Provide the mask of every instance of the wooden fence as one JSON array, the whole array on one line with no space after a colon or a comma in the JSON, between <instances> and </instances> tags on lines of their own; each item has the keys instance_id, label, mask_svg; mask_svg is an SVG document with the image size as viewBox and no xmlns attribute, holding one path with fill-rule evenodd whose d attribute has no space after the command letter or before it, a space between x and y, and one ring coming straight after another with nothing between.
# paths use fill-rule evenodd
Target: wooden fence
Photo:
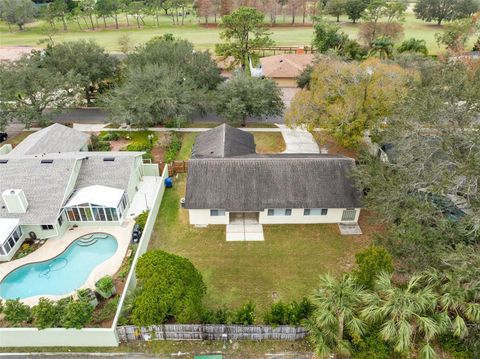
<instances>
[{"instance_id":1,"label":"wooden fence","mask_svg":"<svg viewBox=\"0 0 480 359\"><path fill-rule=\"evenodd\" d=\"M172 176L177 173L186 173L188 170L188 161L173 161L172 163L168 164L168 175L171 176Z\"/></svg>"},{"instance_id":2,"label":"wooden fence","mask_svg":"<svg viewBox=\"0 0 480 359\"><path fill-rule=\"evenodd\" d=\"M272 54L275 55L278 53L283 54L297 53L306 54L311 53L315 53L316 51L313 47L309 46L276 46L272 47L266 47L254 49L255 52L262 53L263 57L268 54L274 53Z\"/></svg>"},{"instance_id":3,"label":"wooden fence","mask_svg":"<svg viewBox=\"0 0 480 359\"><path fill-rule=\"evenodd\" d=\"M278 340L293 341L302 339L306 337L307 333L306 329L302 327L284 326L270 327L272 326L246 326L242 325L186 324L165 324L145 327L129 326L123 326L117 327L117 333L120 341L124 342L140 340L144 341L153 340L259 340Z\"/></svg>"}]
</instances>

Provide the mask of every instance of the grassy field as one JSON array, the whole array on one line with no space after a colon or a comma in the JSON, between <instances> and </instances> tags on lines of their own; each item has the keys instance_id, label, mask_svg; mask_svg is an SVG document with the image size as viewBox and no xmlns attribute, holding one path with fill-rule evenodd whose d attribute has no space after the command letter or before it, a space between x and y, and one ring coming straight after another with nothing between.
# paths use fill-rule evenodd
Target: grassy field
<instances>
[{"instance_id":1,"label":"grassy field","mask_svg":"<svg viewBox=\"0 0 480 359\"><path fill-rule=\"evenodd\" d=\"M261 312L276 298L289 301L311 294L317 284L319 274L328 272L338 274L351 268L354 263L354 254L369 244L369 236L344 237L339 235L337 225L272 225L264 226L265 242L225 242L225 226L210 226L206 228L196 228L188 223L188 212L179 206L180 200L185 194L185 175L179 175L174 181L174 187L166 191L150 244L150 249L157 248L189 258L202 273L208 288L206 302L207 306L238 306L252 298Z\"/></svg>"},{"instance_id":2,"label":"grassy field","mask_svg":"<svg viewBox=\"0 0 480 359\"><path fill-rule=\"evenodd\" d=\"M93 31L86 28L83 22L81 31L76 23L69 23L69 31L64 32L58 23L59 30L52 36L55 42L81 39L93 39L110 52L119 52L118 40L123 34L128 34L133 45L138 45L144 43L153 37L162 35L166 33L172 33L177 37L187 39L193 43L197 49L208 49L213 50L215 43L220 42L219 35L219 29L214 26L207 28L199 23L198 19L192 16L187 16L183 26L172 26L171 17L161 16L161 22L158 28L151 17L146 17L146 25L138 29L133 19L130 20L130 27L127 26L124 16L120 16L120 29L116 30L113 25L113 20L109 18L107 30L100 22L100 27ZM42 20L26 25L26 30L21 32L14 28L10 31L7 25L3 23L0 24L0 46L12 46L16 45L41 46L40 41L47 38L47 25ZM313 35L313 30L311 26L284 26L280 16L278 26L271 28L272 36L277 45L291 46L304 45L310 45ZM413 37L426 40L430 53L436 53L441 50L437 45L434 37L435 33L440 32L443 28L416 19L412 13L408 13L404 24L405 32L405 38ZM346 17L342 17L340 24L343 30L353 38L357 37L359 25L351 23ZM286 23L291 20L287 16Z\"/></svg>"}]
</instances>

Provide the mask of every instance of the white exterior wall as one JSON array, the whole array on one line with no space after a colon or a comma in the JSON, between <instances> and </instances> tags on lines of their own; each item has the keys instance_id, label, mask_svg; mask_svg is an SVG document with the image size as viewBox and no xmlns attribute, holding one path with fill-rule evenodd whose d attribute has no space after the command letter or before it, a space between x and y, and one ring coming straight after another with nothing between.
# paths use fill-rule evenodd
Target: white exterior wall
<instances>
[{"instance_id":1,"label":"white exterior wall","mask_svg":"<svg viewBox=\"0 0 480 359\"><path fill-rule=\"evenodd\" d=\"M259 224L304 224L327 223L338 223L342 222L342 215L345 208L329 208L327 215L317 215L303 216L304 210L303 208L301 209L292 209L292 213L291 216L267 216L268 210L267 208L262 212L259 213ZM355 220L349 222L357 222L359 217L360 212L360 208L356 208L356 216Z\"/></svg>"},{"instance_id":2,"label":"white exterior wall","mask_svg":"<svg viewBox=\"0 0 480 359\"><path fill-rule=\"evenodd\" d=\"M195 225L223 224L229 224L229 212L225 212L225 216L210 216L210 209L189 209L190 224Z\"/></svg>"},{"instance_id":3,"label":"white exterior wall","mask_svg":"<svg viewBox=\"0 0 480 359\"><path fill-rule=\"evenodd\" d=\"M0 255L0 262L5 261L10 261L11 259L22 245L26 237L25 238L26 234L23 231L23 227L22 229L22 235L15 245L9 252L7 255Z\"/></svg>"},{"instance_id":4,"label":"white exterior wall","mask_svg":"<svg viewBox=\"0 0 480 359\"><path fill-rule=\"evenodd\" d=\"M118 337L115 328L96 328L72 329L54 328L41 330L34 328L0 328L0 347L37 347L54 346L97 347L113 347L118 346Z\"/></svg>"}]
</instances>

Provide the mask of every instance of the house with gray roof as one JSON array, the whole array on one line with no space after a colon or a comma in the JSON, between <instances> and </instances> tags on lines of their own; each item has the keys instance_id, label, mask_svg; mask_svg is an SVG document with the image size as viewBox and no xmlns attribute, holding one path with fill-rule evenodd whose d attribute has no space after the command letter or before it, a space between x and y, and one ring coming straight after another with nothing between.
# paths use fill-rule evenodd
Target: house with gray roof
<instances>
[{"instance_id":1,"label":"house with gray roof","mask_svg":"<svg viewBox=\"0 0 480 359\"><path fill-rule=\"evenodd\" d=\"M29 136L10 152L0 155L0 228L0 261L10 260L26 238L44 240L61 235L71 226L105 225L121 225L131 202L137 190L138 185L145 173L145 169L142 158L143 152L88 152L88 135L62 125L54 124Z\"/></svg>"},{"instance_id":2,"label":"house with gray roof","mask_svg":"<svg viewBox=\"0 0 480 359\"><path fill-rule=\"evenodd\" d=\"M270 224L357 223L361 208L361 192L355 188L351 174L356 162L352 159L341 155L323 154L272 154L268 155L256 153L253 136L247 132L226 125L222 125L199 135L194 145L188 171L185 197L183 205L189 212L190 223L199 226L214 224L227 224L227 240L262 239L261 225ZM233 225L242 224L244 229ZM255 230L257 235L251 235Z\"/></svg>"}]
</instances>

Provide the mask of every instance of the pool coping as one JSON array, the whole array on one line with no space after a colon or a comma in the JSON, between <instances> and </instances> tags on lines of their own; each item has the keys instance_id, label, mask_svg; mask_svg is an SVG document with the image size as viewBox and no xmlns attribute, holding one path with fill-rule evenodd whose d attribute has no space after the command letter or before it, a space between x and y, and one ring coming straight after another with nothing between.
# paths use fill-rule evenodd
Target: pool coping
<instances>
[{"instance_id":1,"label":"pool coping","mask_svg":"<svg viewBox=\"0 0 480 359\"><path fill-rule=\"evenodd\" d=\"M13 261L0 264L0 283L9 274L13 271L25 265L47 261L59 256L67 250L73 242L84 236L91 234L98 233L110 235L116 239L117 243L117 249L113 255L92 269L86 281L75 290L69 293L60 295L40 295L19 299L24 303L32 306L37 304L40 298L47 298L53 300L58 300L75 294L77 290L87 288L94 289L96 281L106 275L113 276L120 268L126 255L130 242L131 233L135 222L133 219L125 219L122 225L113 227L95 226L75 227L66 231L62 236L49 239L43 246L26 256Z\"/></svg>"}]
</instances>

